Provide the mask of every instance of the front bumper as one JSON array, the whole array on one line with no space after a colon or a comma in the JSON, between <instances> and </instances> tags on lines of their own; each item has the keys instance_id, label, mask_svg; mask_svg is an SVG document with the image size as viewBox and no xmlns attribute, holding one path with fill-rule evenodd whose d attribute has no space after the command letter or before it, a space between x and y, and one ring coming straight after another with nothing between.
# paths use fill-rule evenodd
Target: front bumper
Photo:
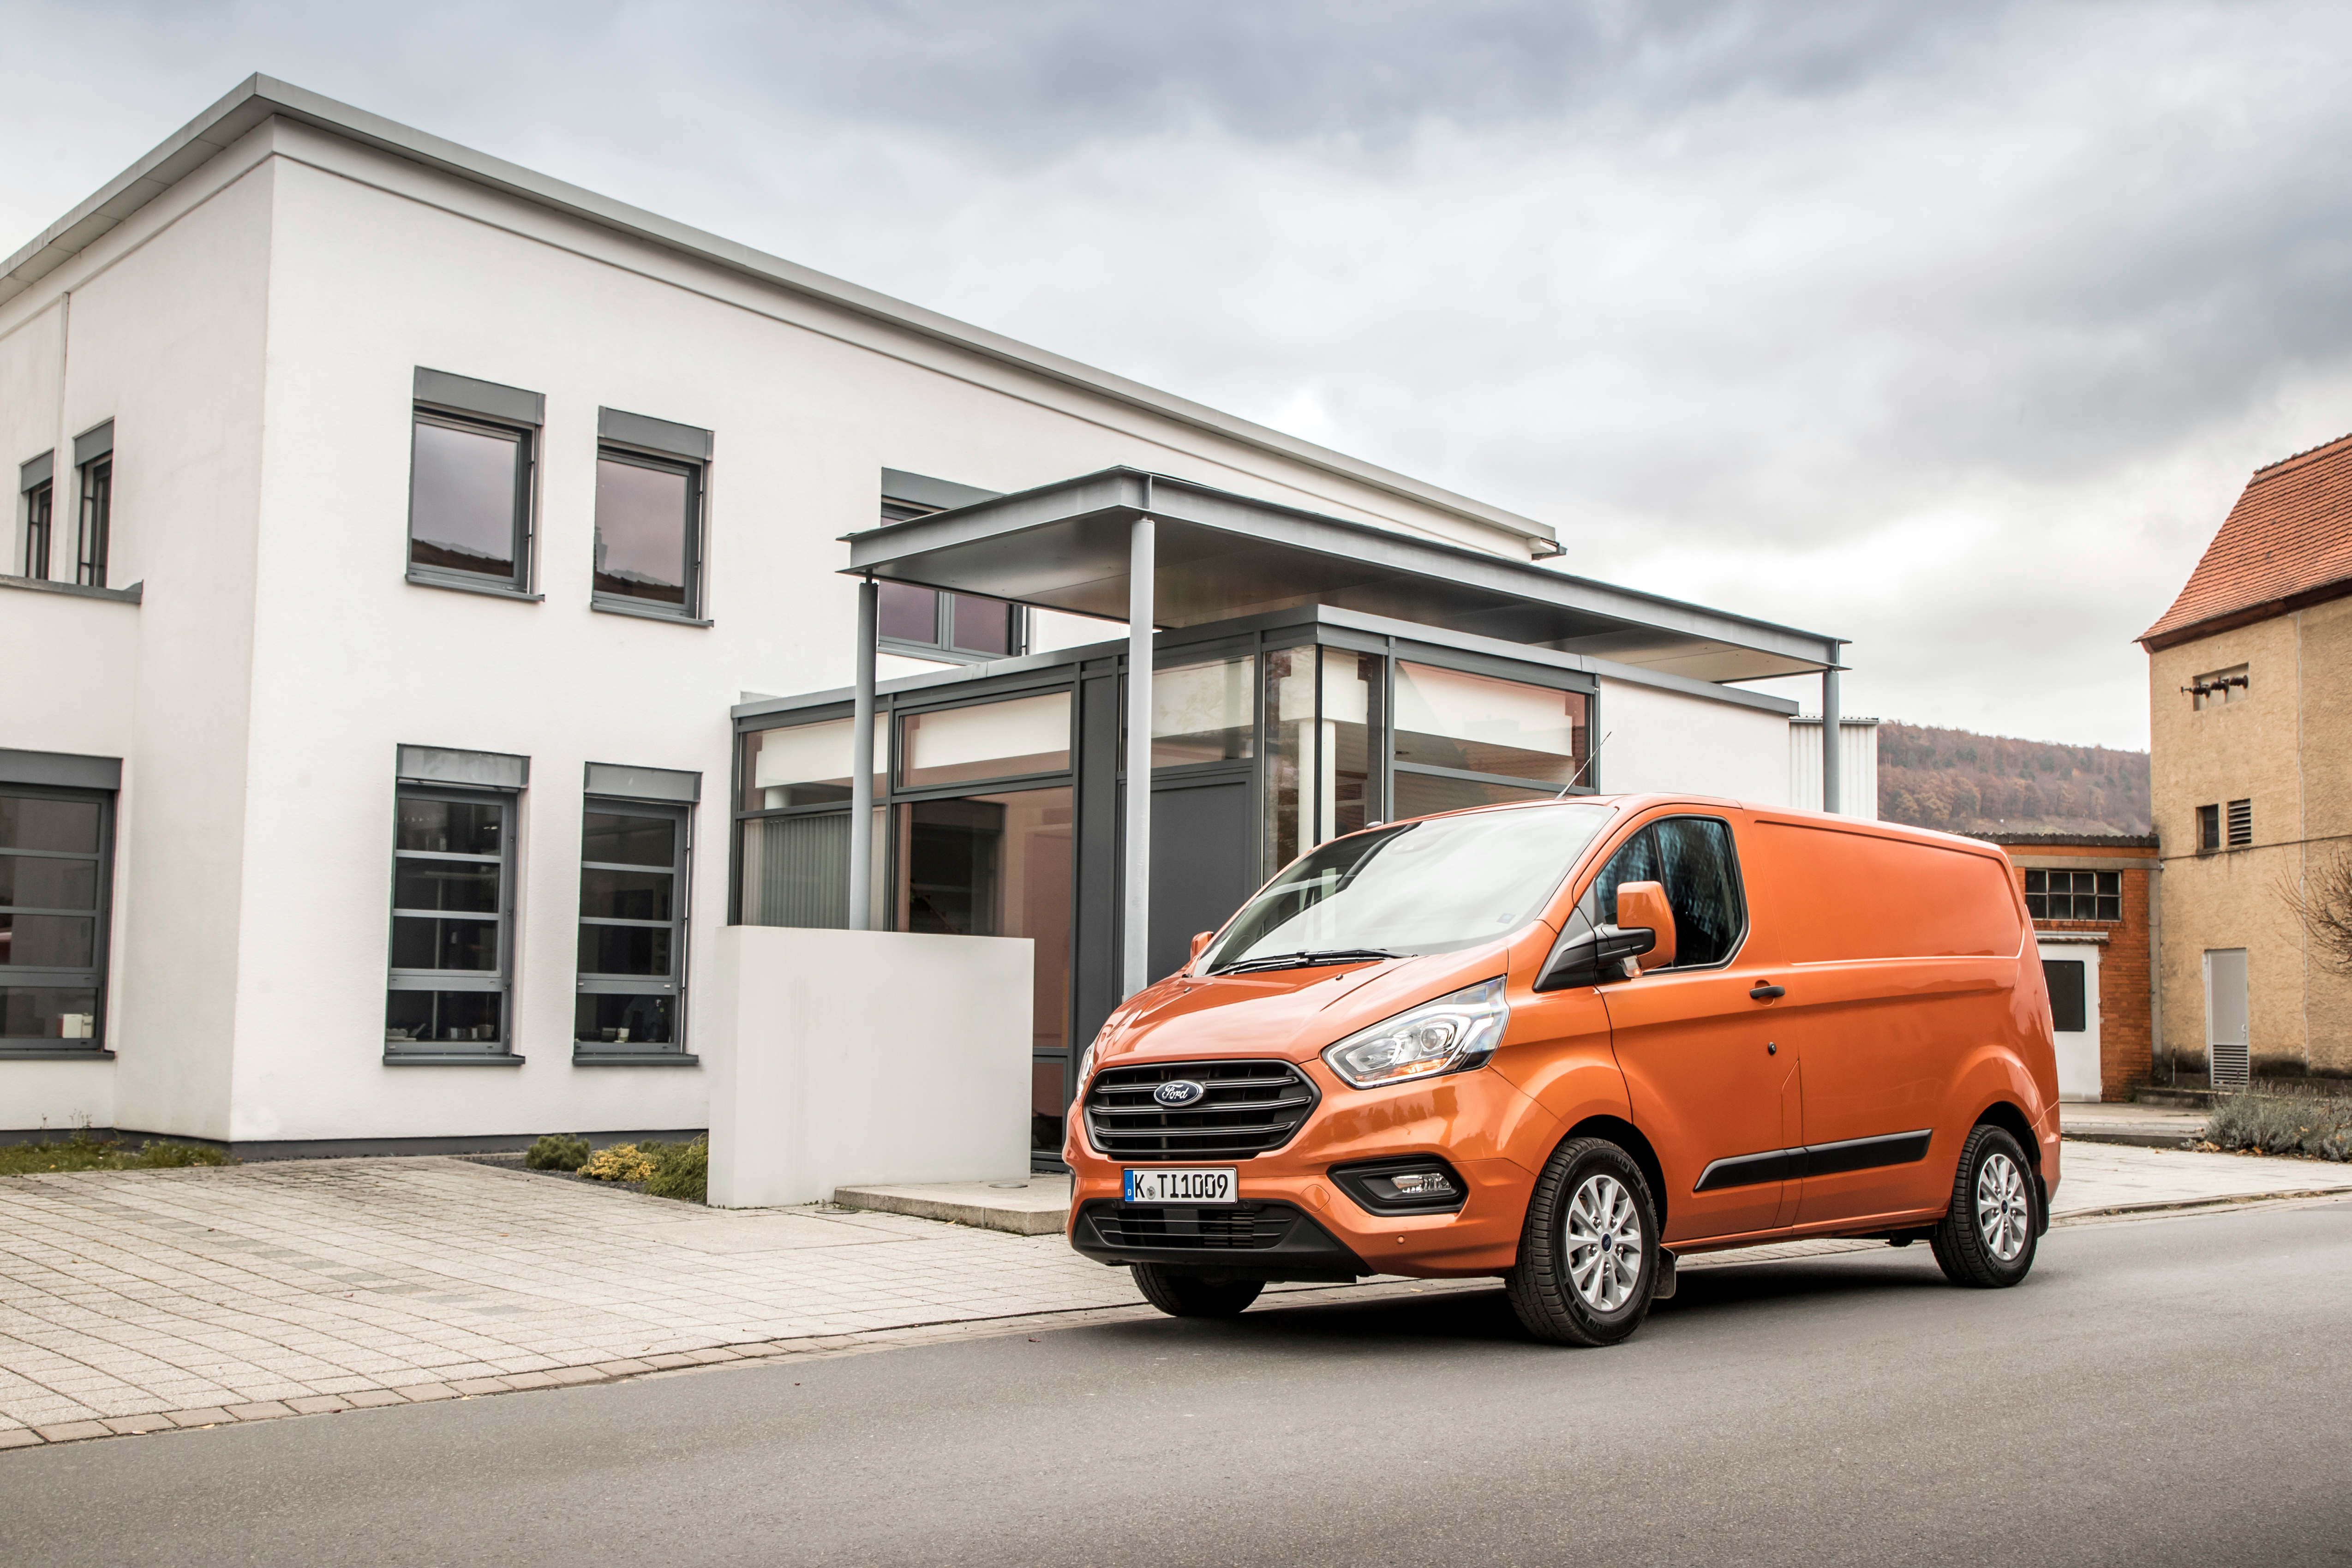
<instances>
[{"instance_id":1,"label":"front bumper","mask_svg":"<svg viewBox=\"0 0 2352 1568\"><path fill-rule=\"evenodd\" d=\"M1475 1070L1388 1089L1353 1092L1321 1080L1320 1063L1301 1064L1325 1091L1321 1102L1288 1145L1242 1160L1201 1160L1236 1168L1238 1204L1295 1214L1286 1240L1267 1247L1200 1247L1119 1228L1116 1242L1095 1221L1125 1209L1123 1170L1176 1163L1109 1160L1092 1150L1077 1115L1066 1153L1073 1174L1070 1244L1083 1255L1108 1263L1148 1262L1182 1272L1264 1279L1328 1279L1388 1273L1431 1278L1492 1276L1514 1266L1534 1173L1558 1136L1553 1119L1496 1072ZM1433 1153L1447 1161L1465 1182L1466 1199L1454 1213L1375 1214L1363 1207L1329 1174L1332 1167L1413 1153Z\"/></svg>"},{"instance_id":2,"label":"front bumper","mask_svg":"<svg viewBox=\"0 0 2352 1568\"><path fill-rule=\"evenodd\" d=\"M1134 1205L1097 1198L1079 1205L1070 1230L1071 1245L1083 1255L1108 1265L1150 1264L1202 1278L1228 1279L1351 1281L1377 1271L1293 1204L1253 1202L1211 1207Z\"/></svg>"}]
</instances>

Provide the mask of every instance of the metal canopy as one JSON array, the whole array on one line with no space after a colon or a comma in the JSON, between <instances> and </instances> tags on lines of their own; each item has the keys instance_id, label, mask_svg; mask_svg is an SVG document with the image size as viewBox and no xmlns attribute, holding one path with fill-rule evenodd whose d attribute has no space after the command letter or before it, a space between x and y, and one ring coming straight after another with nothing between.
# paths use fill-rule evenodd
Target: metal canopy
<instances>
[{"instance_id":1,"label":"metal canopy","mask_svg":"<svg viewBox=\"0 0 2352 1568\"><path fill-rule=\"evenodd\" d=\"M1183 627L1315 603L1720 682L1815 672L1838 667L1841 640L1616 587L1493 555L1122 467L852 534L850 573L1117 620L1129 618L1133 523L1155 520L1154 624Z\"/></svg>"}]
</instances>

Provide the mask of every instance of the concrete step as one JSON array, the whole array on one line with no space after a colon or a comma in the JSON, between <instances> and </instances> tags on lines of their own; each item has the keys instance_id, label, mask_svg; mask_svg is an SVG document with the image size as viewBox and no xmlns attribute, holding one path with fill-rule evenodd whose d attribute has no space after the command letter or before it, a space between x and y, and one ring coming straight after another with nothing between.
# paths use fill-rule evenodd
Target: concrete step
<instances>
[{"instance_id":1,"label":"concrete step","mask_svg":"<svg viewBox=\"0 0 2352 1568\"><path fill-rule=\"evenodd\" d=\"M978 1182L843 1186L835 1191L833 1201L841 1207L906 1215L1029 1236L1059 1233L1064 1227L1070 1201L1070 1178L1066 1174L1027 1174Z\"/></svg>"},{"instance_id":2,"label":"concrete step","mask_svg":"<svg viewBox=\"0 0 2352 1568\"><path fill-rule=\"evenodd\" d=\"M2208 1119L2203 1110L2144 1104L2068 1102L2060 1107L2063 1135L2070 1140L2150 1147L2178 1147L2202 1135Z\"/></svg>"}]
</instances>

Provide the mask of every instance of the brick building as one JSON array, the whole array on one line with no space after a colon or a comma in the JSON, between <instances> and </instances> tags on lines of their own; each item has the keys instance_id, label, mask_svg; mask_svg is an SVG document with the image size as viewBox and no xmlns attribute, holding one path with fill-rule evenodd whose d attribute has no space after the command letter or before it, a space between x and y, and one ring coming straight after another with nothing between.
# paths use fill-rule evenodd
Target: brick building
<instances>
[{"instance_id":1,"label":"brick building","mask_svg":"<svg viewBox=\"0 0 2352 1568\"><path fill-rule=\"evenodd\" d=\"M2127 1100L2132 1088L2151 1077L2159 1002L2151 981L2158 911L2150 894L2158 866L2157 837L2030 834L1979 835L2007 849L2029 907L2051 992L2057 1043L2062 1099Z\"/></svg>"}]
</instances>

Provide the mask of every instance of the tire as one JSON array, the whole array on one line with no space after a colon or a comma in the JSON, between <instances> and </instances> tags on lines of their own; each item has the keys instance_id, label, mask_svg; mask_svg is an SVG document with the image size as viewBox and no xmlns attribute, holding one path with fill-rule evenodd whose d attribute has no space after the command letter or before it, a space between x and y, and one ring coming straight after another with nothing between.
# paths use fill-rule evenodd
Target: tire
<instances>
[{"instance_id":1,"label":"tire","mask_svg":"<svg viewBox=\"0 0 2352 1568\"><path fill-rule=\"evenodd\" d=\"M1639 1329L1649 1310L1659 1276L1659 1239L1654 1198L1639 1164L1620 1146L1595 1137L1566 1141L1552 1155L1535 1186L1525 1220L1517 1264L1504 1277L1509 1299L1523 1327L1537 1340L1567 1345L1599 1346L1620 1342Z\"/></svg>"},{"instance_id":2,"label":"tire","mask_svg":"<svg viewBox=\"0 0 2352 1568\"><path fill-rule=\"evenodd\" d=\"M2012 1134L1996 1125L1981 1124L1972 1129L1958 1160L1950 1205L1946 1215L1928 1235L1934 1256L1948 1279L1956 1285L1976 1289L2009 1288L2020 1283L2032 1268L2041 1225L2037 1184L2023 1150Z\"/></svg>"},{"instance_id":3,"label":"tire","mask_svg":"<svg viewBox=\"0 0 2352 1568\"><path fill-rule=\"evenodd\" d=\"M1214 1281L1193 1276L1173 1273L1158 1265L1136 1263L1129 1266L1136 1285L1150 1303L1163 1312L1173 1317L1227 1317L1238 1315L1253 1303L1264 1288L1264 1282L1249 1280Z\"/></svg>"}]
</instances>

